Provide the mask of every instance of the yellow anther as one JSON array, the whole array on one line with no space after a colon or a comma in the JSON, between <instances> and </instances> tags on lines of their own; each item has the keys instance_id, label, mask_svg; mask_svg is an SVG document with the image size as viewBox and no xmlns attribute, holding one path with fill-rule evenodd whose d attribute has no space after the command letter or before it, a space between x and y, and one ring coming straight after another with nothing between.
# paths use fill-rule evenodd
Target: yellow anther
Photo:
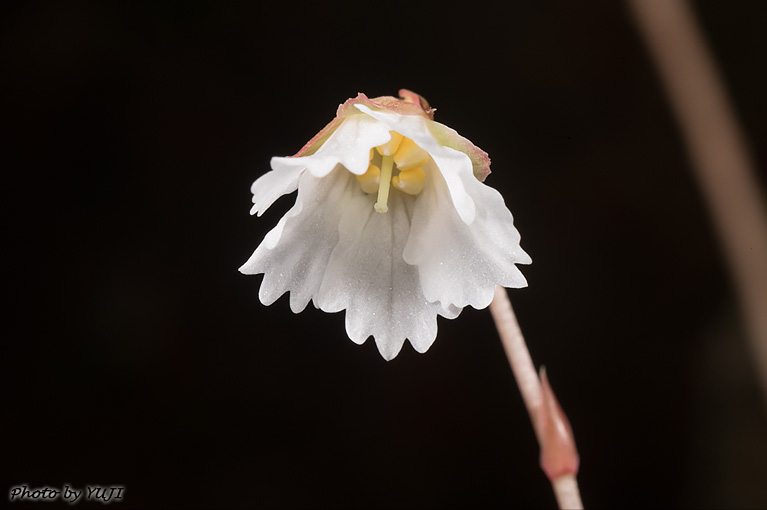
<instances>
[{"instance_id":1,"label":"yellow anther","mask_svg":"<svg viewBox=\"0 0 767 510\"><path fill-rule=\"evenodd\" d=\"M359 183L361 188L364 192L369 194L376 193L379 187L380 175L381 171L379 167L371 164L364 175L355 175L355 176Z\"/></svg>"},{"instance_id":2,"label":"yellow anther","mask_svg":"<svg viewBox=\"0 0 767 510\"><path fill-rule=\"evenodd\" d=\"M418 194L423 190L425 178L425 173L423 169L419 167L416 167L406 171L400 171L399 175L392 177L392 185L399 190L412 195Z\"/></svg>"},{"instance_id":3,"label":"yellow anther","mask_svg":"<svg viewBox=\"0 0 767 510\"><path fill-rule=\"evenodd\" d=\"M391 138L389 142L380 146L376 147L376 149L381 155L386 156L390 156L394 154L398 149L403 139L402 135L394 131L390 131Z\"/></svg>"},{"instance_id":4,"label":"yellow anther","mask_svg":"<svg viewBox=\"0 0 767 510\"><path fill-rule=\"evenodd\" d=\"M429 160L429 154L418 146L410 138L404 138L400 144L394 156L394 161L399 169L402 171L406 171L414 168L423 166Z\"/></svg>"},{"instance_id":5,"label":"yellow anther","mask_svg":"<svg viewBox=\"0 0 767 510\"><path fill-rule=\"evenodd\" d=\"M388 213L388 200L391 186L407 194L416 195L424 189L425 173L422 167L429 161L429 153L417 146L413 141L394 131L390 131L391 138L389 142L370 150L370 164L365 174L356 176L362 190L369 194L377 193L377 199L374 205L374 210L380 213ZM399 175L393 176L395 162L399 171ZM380 163L380 167L372 162Z\"/></svg>"},{"instance_id":6,"label":"yellow anther","mask_svg":"<svg viewBox=\"0 0 767 510\"><path fill-rule=\"evenodd\" d=\"M388 199L393 166L393 156L383 156L379 183L377 201L374 205L375 210L380 213L386 213L388 210Z\"/></svg>"}]
</instances>

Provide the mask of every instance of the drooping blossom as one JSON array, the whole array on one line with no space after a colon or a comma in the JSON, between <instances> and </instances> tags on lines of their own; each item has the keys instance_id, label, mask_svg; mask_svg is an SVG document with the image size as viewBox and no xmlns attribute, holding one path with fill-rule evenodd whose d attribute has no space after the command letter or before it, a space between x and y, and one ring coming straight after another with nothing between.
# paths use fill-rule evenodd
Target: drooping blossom
<instances>
[{"instance_id":1,"label":"drooping blossom","mask_svg":"<svg viewBox=\"0 0 767 510\"><path fill-rule=\"evenodd\" d=\"M499 192L482 183L490 172L488 155L450 128L433 120L433 110L420 95L401 89L399 99L388 96L370 99L362 93L339 106L336 117L294 156L271 158L271 170L252 183L253 214L261 215L281 196L298 190L295 204L268 234L240 270L244 274L264 274L258 297L267 306L289 291L292 312L301 312L311 300L314 306L326 312L346 311L346 330L349 338L360 345L372 335L381 354L388 361L396 356L408 338L417 352L426 352L437 336L437 315L453 320L464 307L487 308L493 297L495 283L505 287L523 287L528 284L515 264L528 264L532 261L519 245L520 236Z\"/></svg>"}]
</instances>

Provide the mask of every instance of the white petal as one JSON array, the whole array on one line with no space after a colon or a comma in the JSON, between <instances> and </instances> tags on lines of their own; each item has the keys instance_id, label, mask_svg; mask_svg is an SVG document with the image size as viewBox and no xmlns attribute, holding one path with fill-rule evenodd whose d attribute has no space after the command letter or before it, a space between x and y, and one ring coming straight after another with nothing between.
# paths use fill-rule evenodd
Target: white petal
<instances>
[{"instance_id":1,"label":"white petal","mask_svg":"<svg viewBox=\"0 0 767 510\"><path fill-rule=\"evenodd\" d=\"M437 167L431 162L427 167L426 186L417 201L413 212L411 233L403 254L404 260L409 264L418 265L424 294L428 301L439 301L444 305L450 304L460 308L470 305L479 309L488 306L493 296L493 286L497 284L507 287L523 287L527 285L525 278L515 265L531 263L531 258L519 247L520 236L513 224L513 217L504 204L502 196L495 190L479 182L471 172L460 175L464 188L476 203L480 204L474 222L468 225L461 219L451 202L446 183Z\"/></svg>"},{"instance_id":2,"label":"white petal","mask_svg":"<svg viewBox=\"0 0 767 510\"><path fill-rule=\"evenodd\" d=\"M354 106L364 113L386 125L388 130L393 130L411 139L418 145L429 153L441 171L447 184L452 202L460 217L465 223L469 224L473 222L476 214L475 202L465 188L463 175L473 175L473 168L470 158L465 154L454 149L440 145L428 128L428 119L415 115L403 115L388 111L375 111L364 105L357 104Z\"/></svg>"},{"instance_id":3,"label":"white petal","mask_svg":"<svg viewBox=\"0 0 767 510\"><path fill-rule=\"evenodd\" d=\"M250 213L260 216L280 197L286 194L291 193L297 189L299 180L304 169L304 165L296 165L284 164L281 162L275 162L275 159L290 159L288 158L272 158L271 165L273 169L260 177L252 184L251 189L253 196L252 200L254 204Z\"/></svg>"},{"instance_id":4,"label":"white petal","mask_svg":"<svg viewBox=\"0 0 767 510\"><path fill-rule=\"evenodd\" d=\"M336 165L340 163L353 173L360 175L366 173L369 163L369 152L371 148L388 142L391 137L386 126L370 117L358 114L347 117L316 152L310 156L298 157L278 157L272 158L272 166L306 169L317 177L324 177L334 169Z\"/></svg>"},{"instance_id":5,"label":"white petal","mask_svg":"<svg viewBox=\"0 0 767 510\"><path fill-rule=\"evenodd\" d=\"M438 303L428 303L422 292L417 268L404 262L402 252L410 233L410 215L416 199L401 193L393 193L390 197L388 213L377 214L372 207L376 198L371 195L356 195L347 203L339 225L339 241L332 254L315 304L325 312L346 311L346 329L350 338L360 345L372 334L382 356L388 360L396 357L407 337L418 352L425 352L434 341L437 331L436 314L454 318L460 311L453 307L444 308Z\"/></svg>"},{"instance_id":6,"label":"white petal","mask_svg":"<svg viewBox=\"0 0 767 510\"><path fill-rule=\"evenodd\" d=\"M265 273L259 294L262 303L269 306L285 292L290 291L290 307L296 313L300 312L318 291L331 253L338 241L338 226L341 215L353 195L362 193L353 176L340 166L325 178L319 179L306 171L301 178L296 203L264 239L251 257L239 270L245 274Z\"/></svg>"}]
</instances>

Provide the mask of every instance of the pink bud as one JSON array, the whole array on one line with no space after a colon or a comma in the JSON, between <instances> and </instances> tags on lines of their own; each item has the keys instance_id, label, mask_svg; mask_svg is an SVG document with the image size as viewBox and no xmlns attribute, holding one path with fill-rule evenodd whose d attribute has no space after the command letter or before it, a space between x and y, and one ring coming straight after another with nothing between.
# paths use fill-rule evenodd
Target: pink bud
<instances>
[{"instance_id":1,"label":"pink bud","mask_svg":"<svg viewBox=\"0 0 767 510\"><path fill-rule=\"evenodd\" d=\"M571 427L551 388L544 367L540 371L542 402L538 412L538 432L541 449L540 463L543 470L552 482L565 475L576 475L578 471L579 459Z\"/></svg>"}]
</instances>

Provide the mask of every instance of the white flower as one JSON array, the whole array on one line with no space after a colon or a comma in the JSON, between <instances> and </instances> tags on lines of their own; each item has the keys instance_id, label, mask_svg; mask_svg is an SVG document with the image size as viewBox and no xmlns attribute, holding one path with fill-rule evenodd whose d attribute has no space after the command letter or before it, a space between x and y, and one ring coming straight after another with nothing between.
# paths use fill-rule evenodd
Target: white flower
<instances>
[{"instance_id":1,"label":"white flower","mask_svg":"<svg viewBox=\"0 0 767 510\"><path fill-rule=\"evenodd\" d=\"M451 129L432 120L432 110L419 95L401 89L402 100L387 96L370 100L363 93L339 106L337 117L293 157L272 157L271 170L253 183L253 213L260 215L279 197L299 189L295 204L266 237L240 271L245 274L265 273L258 297L267 306L289 291L291 309L298 314L310 301L324 312L346 311L346 328L349 338L360 345L372 335L381 354L388 361L397 355L407 338L418 352L425 352L437 337L437 314L453 320L466 305L482 310L492 301L495 283L507 287L524 287L528 283L514 264L532 262L519 245L520 236L499 192L481 183L489 172L488 155Z\"/></svg>"}]
</instances>

